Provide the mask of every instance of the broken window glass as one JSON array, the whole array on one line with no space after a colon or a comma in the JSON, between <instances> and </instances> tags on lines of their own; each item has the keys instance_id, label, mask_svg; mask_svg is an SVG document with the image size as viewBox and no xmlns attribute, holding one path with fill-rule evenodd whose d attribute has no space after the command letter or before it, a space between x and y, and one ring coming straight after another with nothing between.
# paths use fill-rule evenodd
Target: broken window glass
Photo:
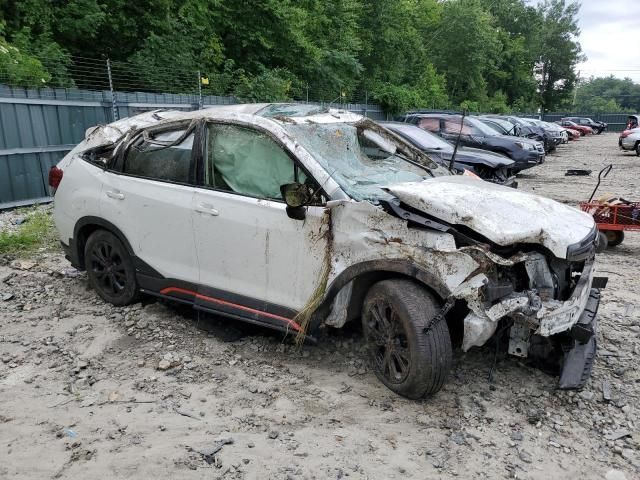
<instances>
[{"instance_id":1,"label":"broken window glass","mask_svg":"<svg viewBox=\"0 0 640 480\"><path fill-rule=\"evenodd\" d=\"M345 192L355 199L376 201L392 197L382 189L386 186L397 183L421 181L443 173L428 157L417 152L395 138L362 125L343 123L317 124L306 123L297 125L285 125L285 129L316 159Z\"/></svg>"},{"instance_id":2,"label":"broken window glass","mask_svg":"<svg viewBox=\"0 0 640 480\"><path fill-rule=\"evenodd\" d=\"M205 177L207 185L214 188L233 192L253 197L281 200L280 186L289 183L296 181L296 171L293 161L283 149L271 138L267 135L257 131L232 125L210 125L209 130L207 148L207 165ZM297 181L304 182L306 178L299 172Z\"/></svg>"},{"instance_id":3,"label":"broken window glass","mask_svg":"<svg viewBox=\"0 0 640 480\"><path fill-rule=\"evenodd\" d=\"M132 175L154 179L188 184L194 136L193 132L181 142L175 145L170 144L180 139L185 134L186 130L159 133L148 140L142 140L130 147L123 166L123 172Z\"/></svg>"}]
</instances>

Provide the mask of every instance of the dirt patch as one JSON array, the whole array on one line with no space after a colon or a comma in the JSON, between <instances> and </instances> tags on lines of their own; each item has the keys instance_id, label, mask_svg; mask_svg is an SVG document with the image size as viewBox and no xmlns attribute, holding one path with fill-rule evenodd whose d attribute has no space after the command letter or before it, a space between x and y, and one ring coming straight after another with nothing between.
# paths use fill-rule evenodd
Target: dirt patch
<instances>
[{"instance_id":1,"label":"dirt patch","mask_svg":"<svg viewBox=\"0 0 640 480\"><path fill-rule=\"evenodd\" d=\"M71 270L61 254L33 255L28 270L0 264L0 294L13 294L0 305L0 478L32 479L55 478L245 478L250 479L319 478L389 479L394 478L525 478L530 479L603 478L612 469L620 470L629 480L640 475L638 431L640 308L637 304L640 287L640 235L629 234L623 244L599 256L598 272L611 278L600 308L598 340L600 349L591 381L582 393L555 391L556 380L511 358L495 357L491 349L475 349L455 356L455 366L447 384L437 396L419 402L406 400L385 389L366 366L364 348L357 331L338 332L324 339L317 347L307 346L301 352L274 333L197 314L188 309L147 299L132 307L118 308L105 304L87 286L86 277ZM601 191L639 199L640 162L635 156L618 152L616 134L604 134L561 147L542 165L519 177L521 188L573 204L589 197L598 169L608 163L615 164ZM593 169L591 177L564 177L569 168Z\"/></svg>"}]
</instances>

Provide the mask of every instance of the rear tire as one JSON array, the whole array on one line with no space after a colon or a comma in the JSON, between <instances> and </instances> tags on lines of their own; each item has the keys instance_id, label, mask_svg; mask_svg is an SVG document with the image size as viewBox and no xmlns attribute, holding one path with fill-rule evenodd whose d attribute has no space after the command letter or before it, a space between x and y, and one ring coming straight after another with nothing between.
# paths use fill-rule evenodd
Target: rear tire
<instances>
[{"instance_id":1,"label":"rear tire","mask_svg":"<svg viewBox=\"0 0 640 480\"><path fill-rule=\"evenodd\" d=\"M610 230L605 232L606 238L607 236L608 247L614 247L619 245L623 242L624 238L624 232L617 230Z\"/></svg>"},{"instance_id":2,"label":"rear tire","mask_svg":"<svg viewBox=\"0 0 640 480\"><path fill-rule=\"evenodd\" d=\"M607 236L605 232L599 231L598 234L598 241L596 247L596 253L601 253L605 251L608 245L608 241Z\"/></svg>"},{"instance_id":3,"label":"rear tire","mask_svg":"<svg viewBox=\"0 0 640 480\"><path fill-rule=\"evenodd\" d=\"M640 156L640 142L637 142L635 148L635 152L637 156Z\"/></svg>"},{"instance_id":4,"label":"rear tire","mask_svg":"<svg viewBox=\"0 0 640 480\"><path fill-rule=\"evenodd\" d=\"M400 395L413 399L417 399L435 393L441 389L452 367L452 351L450 335L446 321L442 320L430 327L432 321L438 312L439 303L431 293L410 280L383 280L371 287L364 301L362 316L363 329L370 361L374 372L380 381L391 390Z\"/></svg>"},{"instance_id":5,"label":"rear tire","mask_svg":"<svg viewBox=\"0 0 640 480\"><path fill-rule=\"evenodd\" d=\"M102 299L117 306L123 306L135 302L139 294L135 271L131 258L127 250L120 240L113 234L105 230L98 230L90 235L85 246L85 266L90 284Z\"/></svg>"}]
</instances>

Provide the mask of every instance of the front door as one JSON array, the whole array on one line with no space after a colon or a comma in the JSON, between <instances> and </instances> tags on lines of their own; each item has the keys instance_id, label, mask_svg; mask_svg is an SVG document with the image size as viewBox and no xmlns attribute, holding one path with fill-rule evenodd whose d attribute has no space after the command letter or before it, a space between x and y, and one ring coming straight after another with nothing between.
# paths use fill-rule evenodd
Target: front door
<instances>
[{"instance_id":1,"label":"front door","mask_svg":"<svg viewBox=\"0 0 640 480\"><path fill-rule=\"evenodd\" d=\"M200 302L216 309L250 317L263 322L286 325L291 317L309 302L315 289L320 282L327 244L325 210L320 199L315 206L307 207L305 220L290 219L280 193L280 185L295 182L313 182L289 152L269 135L253 128L223 124L212 124L208 127L206 144L204 186L196 190L194 201L194 227L197 253L200 269Z\"/></svg>"}]
</instances>

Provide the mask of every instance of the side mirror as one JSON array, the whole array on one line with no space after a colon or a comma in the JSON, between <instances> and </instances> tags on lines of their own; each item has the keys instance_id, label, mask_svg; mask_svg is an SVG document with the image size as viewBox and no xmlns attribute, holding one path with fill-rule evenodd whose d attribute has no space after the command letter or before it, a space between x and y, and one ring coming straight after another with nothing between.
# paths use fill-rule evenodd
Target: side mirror
<instances>
[{"instance_id":1,"label":"side mirror","mask_svg":"<svg viewBox=\"0 0 640 480\"><path fill-rule=\"evenodd\" d=\"M306 215L305 206L309 204L312 201L313 193L310 187L305 184L295 183L291 183L280 186L280 188L283 200L285 201L287 214L290 218L298 220L304 220Z\"/></svg>"}]
</instances>

